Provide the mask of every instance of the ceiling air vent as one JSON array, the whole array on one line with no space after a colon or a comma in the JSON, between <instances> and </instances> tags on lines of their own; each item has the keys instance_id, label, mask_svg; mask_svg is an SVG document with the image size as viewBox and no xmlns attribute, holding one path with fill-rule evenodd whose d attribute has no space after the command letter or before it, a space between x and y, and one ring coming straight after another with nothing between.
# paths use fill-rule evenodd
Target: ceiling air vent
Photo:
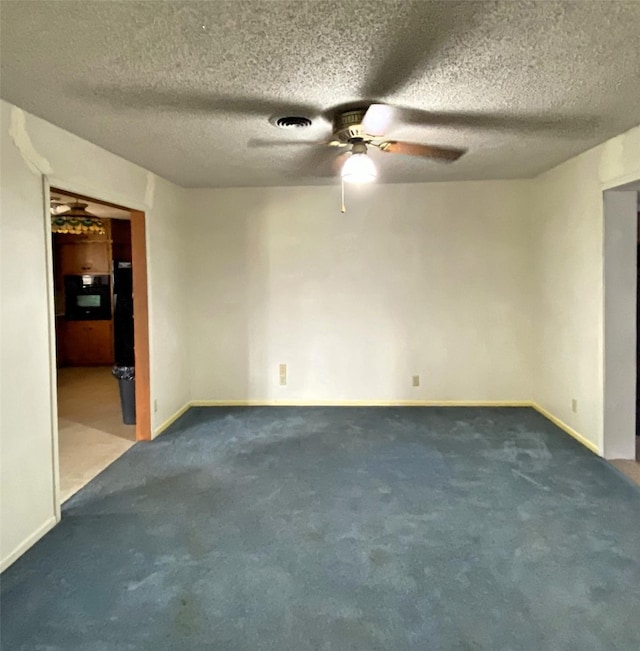
<instances>
[{"instance_id":1,"label":"ceiling air vent","mask_svg":"<svg viewBox=\"0 0 640 651\"><path fill-rule=\"evenodd\" d=\"M311 126L312 122L310 119L304 116L284 116L273 118L271 121L274 126L284 129L301 128L305 128Z\"/></svg>"}]
</instances>

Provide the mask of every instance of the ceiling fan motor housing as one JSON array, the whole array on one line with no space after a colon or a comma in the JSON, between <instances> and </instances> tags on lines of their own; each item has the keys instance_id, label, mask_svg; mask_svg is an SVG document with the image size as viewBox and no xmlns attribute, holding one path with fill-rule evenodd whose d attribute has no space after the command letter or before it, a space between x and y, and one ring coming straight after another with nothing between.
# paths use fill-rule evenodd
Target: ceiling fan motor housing
<instances>
[{"instance_id":1,"label":"ceiling fan motor housing","mask_svg":"<svg viewBox=\"0 0 640 651\"><path fill-rule=\"evenodd\" d=\"M366 112L367 108L359 108L336 114L334 118L333 131L334 129L334 137L342 143L348 143L356 139L368 140L369 137L362 128L362 121Z\"/></svg>"}]
</instances>

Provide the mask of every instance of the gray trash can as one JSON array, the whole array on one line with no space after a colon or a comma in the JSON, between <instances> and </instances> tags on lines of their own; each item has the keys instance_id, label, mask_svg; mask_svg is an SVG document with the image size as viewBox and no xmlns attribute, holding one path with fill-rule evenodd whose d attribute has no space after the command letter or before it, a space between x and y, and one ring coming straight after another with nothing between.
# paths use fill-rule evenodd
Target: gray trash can
<instances>
[{"instance_id":1,"label":"gray trash can","mask_svg":"<svg viewBox=\"0 0 640 651\"><path fill-rule=\"evenodd\" d=\"M112 370L113 375L118 379L123 423L128 425L132 425L136 423L135 401L135 370L133 366L114 366Z\"/></svg>"}]
</instances>

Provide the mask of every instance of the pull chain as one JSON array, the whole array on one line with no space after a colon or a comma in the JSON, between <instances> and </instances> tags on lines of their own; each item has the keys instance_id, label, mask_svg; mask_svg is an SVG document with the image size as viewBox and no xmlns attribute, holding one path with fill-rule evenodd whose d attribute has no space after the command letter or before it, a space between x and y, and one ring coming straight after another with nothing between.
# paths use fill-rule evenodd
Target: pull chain
<instances>
[{"instance_id":1,"label":"pull chain","mask_svg":"<svg viewBox=\"0 0 640 651\"><path fill-rule=\"evenodd\" d=\"M344 192L344 179L345 178L341 177L341 194L342 198L341 211L342 213L346 213L345 199Z\"/></svg>"}]
</instances>

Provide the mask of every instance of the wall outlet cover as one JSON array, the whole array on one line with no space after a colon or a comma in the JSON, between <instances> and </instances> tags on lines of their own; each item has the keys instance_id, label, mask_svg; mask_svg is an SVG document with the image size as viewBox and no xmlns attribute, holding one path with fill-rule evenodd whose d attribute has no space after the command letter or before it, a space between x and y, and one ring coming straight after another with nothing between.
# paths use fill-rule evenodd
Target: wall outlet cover
<instances>
[{"instance_id":1,"label":"wall outlet cover","mask_svg":"<svg viewBox=\"0 0 640 651\"><path fill-rule=\"evenodd\" d=\"M412 378L412 386L415 387L419 387L420 385L420 376L418 375L413 375Z\"/></svg>"}]
</instances>

